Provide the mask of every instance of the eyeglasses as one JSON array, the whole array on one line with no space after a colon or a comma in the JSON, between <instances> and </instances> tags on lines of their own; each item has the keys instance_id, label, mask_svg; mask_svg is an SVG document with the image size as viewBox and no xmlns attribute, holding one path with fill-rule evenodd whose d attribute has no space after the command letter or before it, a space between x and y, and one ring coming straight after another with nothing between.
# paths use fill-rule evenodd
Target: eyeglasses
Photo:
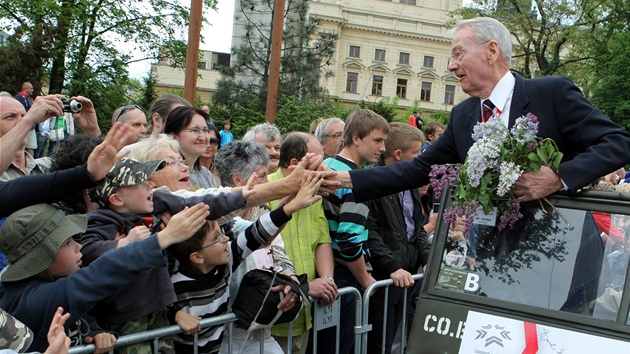
<instances>
[{"instance_id":1,"label":"eyeglasses","mask_svg":"<svg viewBox=\"0 0 630 354\"><path fill-rule=\"evenodd\" d=\"M223 243L228 237L225 235L221 233L215 239L215 240L208 244L198 249L197 251L200 251L213 245L219 243Z\"/></svg>"},{"instance_id":2,"label":"eyeglasses","mask_svg":"<svg viewBox=\"0 0 630 354\"><path fill-rule=\"evenodd\" d=\"M141 108L141 107L135 104L131 105L128 105L123 107L120 111L115 120L116 123L122 115L127 112L133 109L143 110Z\"/></svg>"},{"instance_id":3,"label":"eyeglasses","mask_svg":"<svg viewBox=\"0 0 630 354\"><path fill-rule=\"evenodd\" d=\"M459 61L458 62L462 60L464 56L467 52L472 46L467 46L469 47L459 47L454 49L451 53L450 59L451 61L455 60ZM476 44L477 46L481 46L489 42L489 40L484 42Z\"/></svg>"},{"instance_id":4,"label":"eyeglasses","mask_svg":"<svg viewBox=\"0 0 630 354\"><path fill-rule=\"evenodd\" d=\"M190 128L188 129L181 129L184 131L188 131L198 136L202 134L205 135L209 135L209 131L210 132L208 128Z\"/></svg>"},{"instance_id":5,"label":"eyeglasses","mask_svg":"<svg viewBox=\"0 0 630 354\"><path fill-rule=\"evenodd\" d=\"M209 141L210 144L213 145L219 145L220 141L220 139L216 138L210 138Z\"/></svg>"},{"instance_id":6,"label":"eyeglasses","mask_svg":"<svg viewBox=\"0 0 630 354\"><path fill-rule=\"evenodd\" d=\"M343 134L342 132L337 132L339 133L329 134L324 135L327 137L331 137L336 139L340 138Z\"/></svg>"},{"instance_id":7,"label":"eyeglasses","mask_svg":"<svg viewBox=\"0 0 630 354\"><path fill-rule=\"evenodd\" d=\"M166 163L167 165L174 168L178 168L179 166L183 164L183 165L187 165L187 161L185 160L173 160Z\"/></svg>"}]
</instances>

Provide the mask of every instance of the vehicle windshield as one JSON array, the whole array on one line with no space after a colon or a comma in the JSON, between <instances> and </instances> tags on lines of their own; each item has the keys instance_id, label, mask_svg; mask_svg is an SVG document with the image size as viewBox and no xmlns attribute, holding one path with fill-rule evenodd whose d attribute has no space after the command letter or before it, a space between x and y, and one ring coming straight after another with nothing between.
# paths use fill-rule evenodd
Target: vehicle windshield
<instances>
[{"instance_id":1,"label":"vehicle windshield","mask_svg":"<svg viewBox=\"0 0 630 354\"><path fill-rule=\"evenodd\" d=\"M464 293L552 310L575 313L603 320L617 321L622 292L626 281L628 264L630 257L630 215L565 208L547 208L523 206L521 210L524 216L514 227L499 232L496 227L475 224L468 238L459 237L452 231L444 248L437 288Z\"/></svg>"}]
</instances>

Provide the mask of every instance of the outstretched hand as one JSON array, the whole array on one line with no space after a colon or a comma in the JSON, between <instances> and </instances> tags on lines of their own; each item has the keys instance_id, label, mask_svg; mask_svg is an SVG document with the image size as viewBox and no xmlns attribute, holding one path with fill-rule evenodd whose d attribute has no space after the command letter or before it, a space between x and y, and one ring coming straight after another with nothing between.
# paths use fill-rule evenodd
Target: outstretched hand
<instances>
[{"instance_id":1,"label":"outstretched hand","mask_svg":"<svg viewBox=\"0 0 630 354\"><path fill-rule=\"evenodd\" d=\"M287 215L291 215L298 210L305 208L319 201L322 197L315 194L321 183L322 180L321 173L310 173L304 176L300 189L293 199L284 206L284 210Z\"/></svg>"},{"instance_id":2,"label":"outstretched hand","mask_svg":"<svg viewBox=\"0 0 630 354\"><path fill-rule=\"evenodd\" d=\"M66 321L70 318L70 313L63 314L63 308L59 306L51 322L47 335L48 343L48 347L44 354L67 354L71 342L70 338L66 335L64 326Z\"/></svg>"},{"instance_id":3,"label":"outstretched hand","mask_svg":"<svg viewBox=\"0 0 630 354\"><path fill-rule=\"evenodd\" d=\"M55 117L64 116L63 108L63 104L59 98L55 95L38 96L29 110L26 114L23 119L27 121L30 120L33 125L44 121L50 118Z\"/></svg>"},{"instance_id":4,"label":"outstretched hand","mask_svg":"<svg viewBox=\"0 0 630 354\"><path fill-rule=\"evenodd\" d=\"M188 239L206 223L206 218L210 215L209 207L203 203L199 203L191 207L187 207L180 212L172 216L168 224L162 231L158 232L158 241L162 249L166 249L170 245L181 242Z\"/></svg>"},{"instance_id":5,"label":"outstretched hand","mask_svg":"<svg viewBox=\"0 0 630 354\"><path fill-rule=\"evenodd\" d=\"M96 146L88 157L87 164L88 175L92 181L97 182L104 178L119 159L118 152L124 145L121 146L121 141L126 141L132 138L131 127L128 125L124 125L117 123L112 126L112 127L102 143Z\"/></svg>"},{"instance_id":6,"label":"outstretched hand","mask_svg":"<svg viewBox=\"0 0 630 354\"><path fill-rule=\"evenodd\" d=\"M246 200L252 195L256 193L255 189L253 188L257 185L259 181L257 173L253 173L248 180L246 185L242 190L242 194L244 199Z\"/></svg>"}]
</instances>

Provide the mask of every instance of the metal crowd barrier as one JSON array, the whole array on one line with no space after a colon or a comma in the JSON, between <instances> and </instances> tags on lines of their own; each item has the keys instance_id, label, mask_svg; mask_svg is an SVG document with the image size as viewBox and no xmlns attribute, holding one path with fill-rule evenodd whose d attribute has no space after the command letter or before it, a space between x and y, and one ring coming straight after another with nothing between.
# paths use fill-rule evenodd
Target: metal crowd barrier
<instances>
[{"instance_id":1,"label":"metal crowd barrier","mask_svg":"<svg viewBox=\"0 0 630 354\"><path fill-rule=\"evenodd\" d=\"M368 332L372 329L370 324L368 324L369 318L369 303L372 295L377 288L385 288L387 289L394 284L393 280L389 279L378 281L372 284L364 291L363 300L362 313L360 317L362 321L361 323L362 333L360 344L361 353L367 353L368 343ZM408 292L414 288L412 286L411 288L403 290L403 312L402 321L399 328L406 329L407 317ZM405 349L407 340L406 335L407 335L406 330L401 330L401 337L400 354L403 354ZM384 318L387 318L388 314L387 307L389 292L386 290L384 300ZM385 353L386 326L384 324L383 329L381 347ZM416 283L423 278L423 274L413 274L412 277ZM357 341L355 341L355 350L358 345L356 345Z\"/></svg>"},{"instance_id":2,"label":"metal crowd barrier","mask_svg":"<svg viewBox=\"0 0 630 354\"><path fill-rule=\"evenodd\" d=\"M376 282L368 287L363 297L356 288L348 287L339 289L339 296L335 302L338 305L342 295L353 295L355 300L355 324L354 329L355 339L354 354L367 353L367 335L372 327L368 322L370 294L378 288L393 286L393 280L389 279ZM177 324L168 327L122 336L118 338L115 348L143 342L152 342L153 352L158 353L159 338L170 336L183 332ZM322 316L331 317L330 324L336 325L337 337L339 337L339 319L341 318L340 307L333 305L326 308L320 307L313 312L313 351L317 353L317 330L326 329L326 325L321 324L326 321ZM204 319L200 322L202 328L220 324L226 324L224 339L229 339L229 350L232 351L230 332L237 317L232 313ZM69 348L69 354L80 354L93 353L95 349L95 344L88 344ZM412 275L415 281L422 279L422 274ZM407 288L404 292L405 307L403 313L406 313ZM406 328L406 317L404 316L400 328ZM262 353L264 338L261 334L260 339ZM406 343L405 331L403 331L402 343ZM339 340L334 352L339 354ZM312 306L319 306L314 303L316 299L311 298ZM289 338L293 335L290 325L289 332ZM199 338L195 334L194 340L195 344ZM288 344L291 352L291 340ZM401 345L401 354L405 346ZM386 296L384 304L388 302ZM196 347L194 353L197 354ZM110 354L114 353L113 349Z\"/></svg>"}]
</instances>

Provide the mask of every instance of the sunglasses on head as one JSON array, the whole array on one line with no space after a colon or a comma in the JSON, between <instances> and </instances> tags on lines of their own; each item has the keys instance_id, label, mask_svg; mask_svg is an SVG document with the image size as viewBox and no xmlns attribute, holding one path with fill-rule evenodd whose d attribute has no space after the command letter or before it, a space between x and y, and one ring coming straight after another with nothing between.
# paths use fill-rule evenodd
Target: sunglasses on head
<instances>
[{"instance_id":1,"label":"sunglasses on head","mask_svg":"<svg viewBox=\"0 0 630 354\"><path fill-rule=\"evenodd\" d=\"M120 111L116 118L115 122L117 122L122 115L127 112L133 109L143 110L141 108L141 107L135 104L131 105L128 105L123 107Z\"/></svg>"}]
</instances>

